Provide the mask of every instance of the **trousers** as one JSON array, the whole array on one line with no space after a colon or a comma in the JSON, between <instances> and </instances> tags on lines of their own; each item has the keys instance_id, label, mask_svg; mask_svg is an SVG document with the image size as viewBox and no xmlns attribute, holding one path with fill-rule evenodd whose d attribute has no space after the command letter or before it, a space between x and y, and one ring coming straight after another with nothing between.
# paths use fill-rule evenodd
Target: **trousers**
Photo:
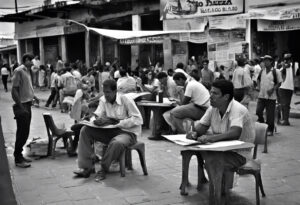
<instances>
[{"instance_id":1,"label":"trousers","mask_svg":"<svg viewBox=\"0 0 300 205\"><path fill-rule=\"evenodd\" d=\"M89 169L93 168L93 164L92 159L95 154L93 149L93 145L94 141L99 141L108 146L104 155L101 162L102 167L107 171L111 165L112 161L119 160L120 156L124 152L126 147L130 146L136 143L136 135L132 133L124 131L118 128L110 129L93 128L92 127L85 126L81 128L78 147L78 168Z\"/></svg>"},{"instance_id":2,"label":"trousers","mask_svg":"<svg viewBox=\"0 0 300 205\"><path fill-rule=\"evenodd\" d=\"M22 153L23 149L23 147L26 143L27 140L29 136L31 120L31 102L26 102L28 103L22 103L23 107L25 108L26 112L21 115L15 117L17 126L16 136L15 147L14 153L15 161L21 160L22 156L23 157Z\"/></svg>"},{"instance_id":3,"label":"trousers","mask_svg":"<svg viewBox=\"0 0 300 205\"><path fill-rule=\"evenodd\" d=\"M258 122L264 123L264 118L263 113L265 108L266 110L266 122L268 125L268 131L272 132L274 131L275 115L276 100L267 99L259 98L258 99L256 111L256 115L258 116Z\"/></svg>"}]
</instances>

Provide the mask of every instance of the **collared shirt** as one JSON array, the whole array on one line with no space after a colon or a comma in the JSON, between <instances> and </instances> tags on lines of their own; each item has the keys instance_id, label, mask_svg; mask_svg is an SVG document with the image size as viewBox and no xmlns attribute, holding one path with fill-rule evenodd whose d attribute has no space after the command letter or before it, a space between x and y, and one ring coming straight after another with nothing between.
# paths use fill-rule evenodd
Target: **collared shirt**
<instances>
[{"instance_id":1,"label":"collared shirt","mask_svg":"<svg viewBox=\"0 0 300 205\"><path fill-rule=\"evenodd\" d=\"M210 100L210 96L209 92L202 84L195 80L191 80L187 83L184 95L191 98L191 102L199 106L209 107L210 103L209 98Z\"/></svg>"},{"instance_id":2,"label":"collared shirt","mask_svg":"<svg viewBox=\"0 0 300 205\"><path fill-rule=\"evenodd\" d=\"M100 97L99 105L94 113L99 117L103 117L104 116L120 120L119 124L115 125L125 131L128 131L134 133L137 137L142 135L141 134L141 125L143 124L143 120L139 110L138 109L134 101L126 96L127 95L120 95L117 93L115 102L112 104L106 101L105 96Z\"/></svg>"},{"instance_id":3,"label":"collared shirt","mask_svg":"<svg viewBox=\"0 0 300 205\"><path fill-rule=\"evenodd\" d=\"M264 68L261 74L260 83L260 91L258 97L259 98L274 100L276 100L276 93L275 91L270 95L267 94L267 91L275 87L274 82L273 71L274 67L273 69L272 67L268 73L266 73L266 68ZM275 68L276 72L277 78L277 83L278 83L282 82L282 78L280 73L281 72L276 69Z\"/></svg>"},{"instance_id":4,"label":"collared shirt","mask_svg":"<svg viewBox=\"0 0 300 205\"><path fill-rule=\"evenodd\" d=\"M136 86L136 81L133 77L129 76L125 76L120 78L117 80L117 88L118 92L123 93L135 92L136 90L137 84Z\"/></svg>"},{"instance_id":5,"label":"collared shirt","mask_svg":"<svg viewBox=\"0 0 300 205\"><path fill-rule=\"evenodd\" d=\"M228 132L231 127L238 127L242 128L242 132L239 139L240 141L249 142L253 143L255 136L255 128L253 124L252 120L247 108L238 102L233 99L229 104L225 113L222 118L218 109L210 106L207 110L203 117L195 123L199 123L203 125L210 126L213 134L220 134ZM251 148L249 149L236 150L237 153L243 156L247 159L251 159Z\"/></svg>"},{"instance_id":6,"label":"collared shirt","mask_svg":"<svg viewBox=\"0 0 300 205\"><path fill-rule=\"evenodd\" d=\"M17 87L19 90L19 95L21 103L24 103L32 101L34 97L34 91L32 85L31 77L30 72L23 64L15 69L12 79L12 87Z\"/></svg>"},{"instance_id":7,"label":"collared shirt","mask_svg":"<svg viewBox=\"0 0 300 205\"><path fill-rule=\"evenodd\" d=\"M294 90L294 84L293 73L292 62L289 67L284 70L286 70L286 74L284 75L286 75L285 79L282 83L280 87L281 88L283 89ZM282 67L281 71L283 69Z\"/></svg>"}]
</instances>

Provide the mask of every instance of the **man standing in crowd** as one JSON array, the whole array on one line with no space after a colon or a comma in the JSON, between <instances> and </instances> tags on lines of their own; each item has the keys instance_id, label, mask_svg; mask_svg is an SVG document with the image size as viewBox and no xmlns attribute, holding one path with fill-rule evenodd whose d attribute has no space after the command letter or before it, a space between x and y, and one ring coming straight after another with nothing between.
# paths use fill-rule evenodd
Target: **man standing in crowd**
<instances>
[{"instance_id":1,"label":"man standing in crowd","mask_svg":"<svg viewBox=\"0 0 300 205\"><path fill-rule=\"evenodd\" d=\"M212 85L210 100L211 105L207 110L201 120L195 123L195 132L190 132L187 134L187 138L197 140L203 143L231 140L239 140L252 143L254 142L255 130L249 111L240 103L233 99L233 86L232 82L225 80L217 80ZM215 186L210 188L215 189L214 201L210 201L210 204L221 204L222 183L216 184L218 180L224 182L225 190L232 188L233 180L233 171L232 171L245 164L251 157L251 148L239 151L217 152L201 152L202 157L205 162L205 167L208 173L209 178ZM206 135L207 131L210 127L212 131L212 135Z\"/></svg>"},{"instance_id":2,"label":"man standing in crowd","mask_svg":"<svg viewBox=\"0 0 300 205\"><path fill-rule=\"evenodd\" d=\"M202 81L201 79L202 84L209 88L214 80L214 75L212 71L208 68L209 60L205 59L207 60L203 60L203 69L201 71Z\"/></svg>"},{"instance_id":3,"label":"man standing in crowd","mask_svg":"<svg viewBox=\"0 0 300 205\"><path fill-rule=\"evenodd\" d=\"M101 170L97 174L97 178L101 180L105 179L106 174L113 160L119 160L120 156L124 152L126 147L130 146L136 143L137 137L141 135L141 126L143 123L142 117L134 101L125 95L121 95L117 93L117 86L115 80L106 80L103 84L103 89L104 95L100 99L99 106L95 112L96 118L93 122L97 126L113 125L114 128L110 129L95 128L93 127L85 126L81 129L78 150L78 166L80 170L73 172L79 177L89 177L93 169L93 160L94 152L93 145L94 141L100 141L108 146L101 161Z\"/></svg>"},{"instance_id":4,"label":"man standing in crowd","mask_svg":"<svg viewBox=\"0 0 300 205\"><path fill-rule=\"evenodd\" d=\"M16 137L14 154L15 160L15 165L22 168L26 168L31 166L30 164L31 160L26 158L22 156L23 146L25 145L29 135L30 130L31 116L31 106L34 99L38 102L38 98L34 94L30 73L30 70L33 64L32 61L33 55L29 54L25 54L22 58L22 65L15 69L14 74L12 78L12 97L15 103L13 109L17 125Z\"/></svg>"},{"instance_id":5,"label":"man standing in crowd","mask_svg":"<svg viewBox=\"0 0 300 205\"><path fill-rule=\"evenodd\" d=\"M31 68L32 76L31 74L32 82L33 86L39 87L39 80L38 82L39 76L39 71L41 63L40 64L39 56L35 56L33 60L32 59L32 64L33 64Z\"/></svg>"},{"instance_id":6,"label":"man standing in crowd","mask_svg":"<svg viewBox=\"0 0 300 205\"><path fill-rule=\"evenodd\" d=\"M280 85L282 81L281 75L279 70L277 70L272 66L273 60L273 58L269 55L265 55L263 58L263 62L264 66L258 77L258 87L260 91L259 92L256 113L259 122L264 123L264 119L263 114L265 108L266 110L266 122L268 125L268 136L272 136L274 131L274 127L276 99L276 91Z\"/></svg>"},{"instance_id":7,"label":"man standing in crowd","mask_svg":"<svg viewBox=\"0 0 300 205\"><path fill-rule=\"evenodd\" d=\"M187 118L194 120L200 120L203 115L210 104L209 100L210 96L209 91L200 83L193 79L188 80L183 73L175 73L173 79L178 86L184 86L185 88L184 96L182 101L182 105L177 107L173 108L170 113L170 119L164 115L164 117L175 133L185 133L185 130L183 126L183 120Z\"/></svg>"},{"instance_id":8,"label":"man standing in crowd","mask_svg":"<svg viewBox=\"0 0 300 205\"><path fill-rule=\"evenodd\" d=\"M279 89L279 93L280 105L282 116L282 121L278 121L280 125L286 125L286 126L290 125L289 121L290 105L294 89L294 74L295 74L292 62L292 57L290 53L284 55L284 59L283 66L281 70L283 81Z\"/></svg>"}]
</instances>

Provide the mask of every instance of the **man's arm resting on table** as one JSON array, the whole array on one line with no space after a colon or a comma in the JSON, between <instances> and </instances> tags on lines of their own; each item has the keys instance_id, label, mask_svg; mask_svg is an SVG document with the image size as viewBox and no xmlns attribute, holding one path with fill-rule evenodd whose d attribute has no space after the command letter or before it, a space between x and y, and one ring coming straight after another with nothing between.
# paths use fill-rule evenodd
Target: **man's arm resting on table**
<instances>
[{"instance_id":1,"label":"man's arm resting on table","mask_svg":"<svg viewBox=\"0 0 300 205\"><path fill-rule=\"evenodd\" d=\"M209 128L210 127L202 124L198 124L195 128L195 131L191 131L187 133L186 138L188 139L197 140L198 137L204 135L207 131Z\"/></svg>"},{"instance_id":2,"label":"man's arm resting on table","mask_svg":"<svg viewBox=\"0 0 300 205\"><path fill-rule=\"evenodd\" d=\"M204 143L213 142L221 141L232 140L238 140L241 134L242 130L242 128L241 127L233 126L225 133L212 135L203 135L197 138L197 141Z\"/></svg>"}]
</instances>

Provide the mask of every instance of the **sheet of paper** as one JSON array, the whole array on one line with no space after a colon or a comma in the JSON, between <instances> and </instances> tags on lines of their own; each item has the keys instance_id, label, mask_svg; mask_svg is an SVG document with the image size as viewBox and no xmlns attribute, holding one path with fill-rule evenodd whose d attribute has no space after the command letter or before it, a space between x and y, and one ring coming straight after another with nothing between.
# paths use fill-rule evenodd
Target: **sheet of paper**
<instances>
[{"instance_id":1,"label":"sheet of paper","mask_svg":"<svg viewBox=\"0 0 300 205\"><path fill-rule=\"evenodd\" d=\"M209 144L199 145L195 146L201 148L210 149L224 147L238 145L240 145L244 143L245 142L237 140L234 140L230 141L222 141Z\"/></svg>"},{"instance_id":2,"label":"sheet of paper","mask_svg":"<svg viewBox=\"0 0 300 205\"><path fill-rule=\"evenodd\" d=\"M139 97L147 95L150 95L152 93L148 92L141 92L137 93L133 92L131 93L126 93L125 95L130 98L134 100L138 98Z\"/></svg>"},{"instance_id":3,"label":"sheet of paper","mask_svg":"<svg viewBox=\"0 0 300 205\"><path fill-rule=\"evenodd\" d=\"M200 142L193 140L187 139L185 134L180 134L176 135L162 135L162 136L171 141L177 144L185 146L190 145L198 144Z\"/></svg>"},{"instance_id":4,"label":"sheet of paper","mask_svg":"<svg viewBox=\"0 0 300 205\"><path fill-rule=\"evenodd\" d=\"M78 123L91 127L98 128L109 129L116 128L116 125L111 125L103 126L99 126L95 125L92 121L87 121L85 120Z\"/></svg>"}]
</instances>

